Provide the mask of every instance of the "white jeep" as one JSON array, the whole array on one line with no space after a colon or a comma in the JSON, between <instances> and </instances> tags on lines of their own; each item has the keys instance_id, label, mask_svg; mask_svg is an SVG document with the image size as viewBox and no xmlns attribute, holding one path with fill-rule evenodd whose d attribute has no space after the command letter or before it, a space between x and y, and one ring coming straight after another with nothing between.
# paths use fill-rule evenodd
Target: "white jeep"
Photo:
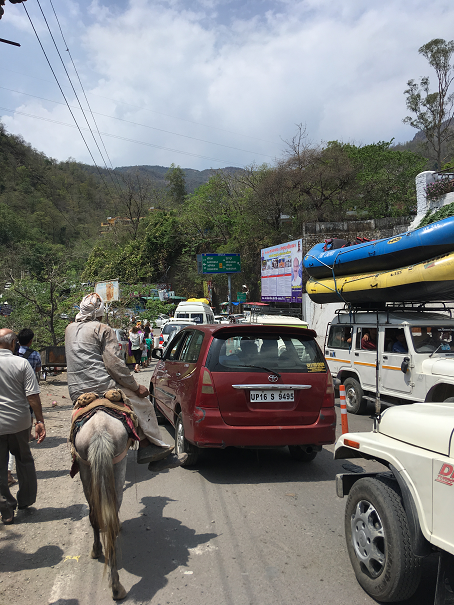
<instances>
[{"instance_id":1,"label":"white jeep","mask_svg":"<svg viewBox=\"0 0 454 605\"><path fill-rule=\"evenodd\" d=\"M333 377L345 386L347 410L351 413L358 414L365 411L368 399L374 401L377 386L381 401L392 404L401 403L443 401L454 401L454 321L448 314L406 309L402 311L394 310L374 312L353 310L339 312L328 327L325 343L325 356Z\"/></svg>"},{"instance_id":2,"label":"white jeep","mask_svg":"<svg viewBox=\"0 0 454 605\"><path fill-rule=\"evenodd\" d=\"M366 592L379 602L393 602L408 599L417 589L420 579L422 558L430 555L439 556L435 605L446 605L454 603L454 525L451 520L454 502L454 403L426 403L389 408L375 418L373 431L369 433L346 433L339 438L335 446L335 459L362 458L376 460L386 467L385 472L365 473L361 467L353 465L355 472L337 475L336 480L337 496L342 497L348 495L345 512L345 533L348 552L357 580Z\"/></svg>"}]
</instances>

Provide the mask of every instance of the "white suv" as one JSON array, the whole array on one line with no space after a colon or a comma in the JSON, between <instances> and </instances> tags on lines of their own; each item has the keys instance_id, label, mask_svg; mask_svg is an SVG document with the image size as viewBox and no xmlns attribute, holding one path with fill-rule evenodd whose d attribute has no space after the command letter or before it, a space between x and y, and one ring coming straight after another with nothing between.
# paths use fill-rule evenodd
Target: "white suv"
<instances>
[{"instance_id":1,"label":"white suv","mask_svg":"<svg viewBox=\"0 0 454 605\"><path fill-rule=\"evenodd\" d=\"M395 403L454 401L454 320L447 314L406 309L402 311L391 311L370 312L362 311L340 312L329 326L325 340L325 355L332 375L345 386L347 410L358 415L366 410L368 400L374 401L377 385L382 402Z\"/></svg>"}]
</instances>

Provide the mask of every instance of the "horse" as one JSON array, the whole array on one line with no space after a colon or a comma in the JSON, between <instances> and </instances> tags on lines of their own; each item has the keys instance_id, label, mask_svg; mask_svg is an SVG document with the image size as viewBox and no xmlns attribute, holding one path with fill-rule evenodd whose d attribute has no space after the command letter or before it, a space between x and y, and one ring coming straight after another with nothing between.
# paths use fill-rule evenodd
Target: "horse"
<instances>
[{"instance_id":1,"label":"horse","mask_svg":"<svg viewBox=\"0 0 454 605\"><path fill-rule=\"evenodd\" d=\"M79 463L79 468L84 492L89 508L89 517L94 536L91 558L97 559L101 556L104 545L105 566L109 568L109 585L112 590L113 599L118 600L126 598L127 592L120 582L117 567L116 539L120 530L119 511L122 502L127 460L128 434L122 422L103 411L99 410L81 427L76 436L74 443Z\"/></svg>"}]
</instances>

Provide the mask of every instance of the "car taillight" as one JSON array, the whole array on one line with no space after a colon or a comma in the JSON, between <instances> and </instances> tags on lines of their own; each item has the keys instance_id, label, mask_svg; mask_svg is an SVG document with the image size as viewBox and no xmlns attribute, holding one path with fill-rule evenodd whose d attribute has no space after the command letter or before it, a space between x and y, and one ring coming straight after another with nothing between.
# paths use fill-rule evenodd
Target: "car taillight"
<instances>
[{"instance_id":1,"label":"car taillight","mask_svg":"<svg viewBox=\"0 0 454 605\"><path fill-rule=\"evenodd\" d=\"M164 340L163 335L161 332L159 339L159 346L162 346L164 344Z\"/></svg>"},{"instance_id":2,"label":"car taillight","mask_svg":"<svg viewBox=\"0 0 454 605\"><path fill-rule=\"evenodd\" d=\"M327 373L325 393L323 399L322 405L321 407L325 408L330 407L334 407L335 400L334 387L331 375L328 369Z\"/></svg>"},{"instance_id":3,"label":"car taillight","mask_svg":"<svg viewBox=\"0 0 454 605\"><path fill-rule=\"evenodd\" d=\"M218 403L217 398L215 391L214 385L211 374L208 369L202 367L201 372L201 379L199 382L199 390L197 398L196 407L208 408L218 407Z\"/></svg>"}]
</instances>

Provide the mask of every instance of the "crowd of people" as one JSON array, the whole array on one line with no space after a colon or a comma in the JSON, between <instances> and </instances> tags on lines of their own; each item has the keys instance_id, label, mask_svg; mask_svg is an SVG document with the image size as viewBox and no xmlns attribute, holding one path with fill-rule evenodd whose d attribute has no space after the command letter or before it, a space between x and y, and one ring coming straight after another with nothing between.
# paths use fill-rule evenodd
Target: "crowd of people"
<instances>
[{"instance_id":1,"label":"crowd of people","mask_svg":"<svg viewBox=\"0 0 454 605\"><path fill-rule=\"evenodd\" d=\"M135 362L134 372L138 373L141 367L148 367L150 360L153 343L152 339L153 337L150 325L148 320L144 320L143 323L139 321L136 325L133 326L129 332L129 349L128 351L129 357L133 357Z\"/></svg>"}]
</instances>

